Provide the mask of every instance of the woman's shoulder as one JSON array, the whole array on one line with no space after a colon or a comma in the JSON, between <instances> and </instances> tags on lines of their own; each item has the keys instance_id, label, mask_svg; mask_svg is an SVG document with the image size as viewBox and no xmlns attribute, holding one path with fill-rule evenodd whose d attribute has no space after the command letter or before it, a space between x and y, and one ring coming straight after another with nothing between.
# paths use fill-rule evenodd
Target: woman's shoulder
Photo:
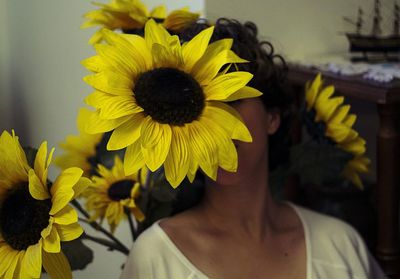
<instances>
[{"instance_id":1,"label":"woman's shoulder","mask_svg":"<svg viewBox=\"0 0 400 279\"><path fill-rule=\"evenodd\" d=\"M139 236L135 241L125 265L123 273L120 279L129 278L145 279L160 278L185 278L190 275L192 271L185 264L171 241L159 225L159 222L156 222Z\"/></svg>"},{"instance_id":2,"label":"woman's shoulder","mask_svg":"<svg viewBox=\"0 0 400 279\"><path fill-rule=\"evenodd\" d=\"M319 250L323 247L333 246L337 247L343 251L350 249L358 248L365 245L359 233L349 224L335 217L330 216L296 205L295 209L302 220L305 229L313 248L320 247Z\"/></svg>"},{"instance_id":3,"label":"woman's shoulder","mask_svg":"<svg viewBox=\"0 0 400 279\"><path fill-rule=\"evenodd\" d=\"M161 230L157 222L140 234L138 238L135 241L132 247L130 254L130 258L136 262L141 261L141 262L146 261L153 261L155 257L158 257L166 251L168 251L164 240L162 234ZM155 250L159 253L154 253ZM161 253L160 251L165 251Z\"/></svg>"},{"instance_id":4,"label":"woman's shoulder","mask_svg":"<svg viewBox=\"0 0 400 279\"><path fill-rule=\"evenodd\" d=\"M310 234L314 237L323 237L329 235L336 236L340 238L348 238L346 237L354 238L358 238L359 236L356 230L350 225L344 221L332 216L317 212L298 205L293 205L293 206L302 220L303 224L308 228Z\"/></svg>"},{"instance_id":5,"label":"woman's shoulder","mask_svg":"<svg viewBox=\"0 0 400 279\"><path fill-rule=\"evenodd\" d=\"M336 275L339 272L360 276L360 278L385 278L381 269L378 265L368 249L359 233L350 225L340 219L313 211L300 206L295 205L294 207L302 221L304 226L307 242L307 249L314 272L321 275L330 272L335 272ZM324 275L322 277L331 278Z\"/></svg>"}]
</instances>

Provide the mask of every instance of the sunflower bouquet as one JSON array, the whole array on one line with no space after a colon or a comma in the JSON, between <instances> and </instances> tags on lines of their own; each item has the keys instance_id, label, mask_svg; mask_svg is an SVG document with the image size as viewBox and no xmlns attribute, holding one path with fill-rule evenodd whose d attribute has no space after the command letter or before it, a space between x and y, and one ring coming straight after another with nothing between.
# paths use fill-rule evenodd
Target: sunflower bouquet
<instances>
[{"instance_id":1,"label":"sunflower bouquet","mask_svg":"<svg viewBox=\"0 0 400 279\"><path fill-rule=\"evenodd\" d=\"M102 26L90 40L97 54L81 62L92 73L83 79L95 90L84 99L89 108L80 109L77 119L78 135L69 135L60 146L66 152L55 159L55 164L63 170L53 183L46 177L54 149L47 155L46 141L37 149L23 149L14 133L3 132L0 139L0 278L39 278L43 269L53 278L71 278L76 264L69 253L87 254L87 247L80 241L86 239L127 255L129 250L113 233L123 220L129 223L133 241L145 229L158 219L168 215L172 212L171 202L181 189L193 184L198 169L215 181L218 168L233 172L237 169L237 153L233 140L251 142L252 138L240 115L229 103L236 100L261 96L261 92L247 85L252 78L249 72L228 70L232 64L248 63L231 50L233 39L224 39L210 43L214 27L205 29L189 41L182 43L178 33L200 16L185 9L173 11L168 14L164 6L157 7L150 12L139 0L114 0L108 4L96 4L101 9L87 13L83 27ZM79 223L92 227L101 237L84 232ZM92 260L91 255L80 259L81 268ZM69 250L60 242L71 242Z\"/></svg>"}]
</instances>

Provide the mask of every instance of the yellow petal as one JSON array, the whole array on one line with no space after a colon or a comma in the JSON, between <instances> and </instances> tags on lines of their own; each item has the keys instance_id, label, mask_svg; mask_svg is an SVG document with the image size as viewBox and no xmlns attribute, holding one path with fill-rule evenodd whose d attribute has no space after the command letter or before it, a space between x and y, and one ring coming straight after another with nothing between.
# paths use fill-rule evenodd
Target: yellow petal
<instances>
[{"instance_id":1,"label":"yellow petal","mask_svg":"<svg viewBox=\"0 0 400 279\"><path fill-rule=\"evenodd\" d=\"M99 30L97 30L92 36L89 40L88 42L90 45L94 45L101 42L103 39L103 33L101 29Z\"/></svg>"},{"instance_id":2,"label":"yellow petal","mask_svg":"<svg viewBox=\"0 0 400 279\"><path fill-rule=\"evenodd\" d=\"M140 139L133 143L134 144L128 146L125 153L124 158L124 170L126 175L130 175L139 171L139 169L143 168L145 164L145 162L141 149L141 141Z\"/></svg>"},{"instance_id":3,"label":"yellow petal","mask_svg":"<svg viewBox=\"0 0 400 279\"><path fill-rule=\"evenodd\" d=\"M166 7L165 5L161 5L156 7L151 11L150 16L153 18L157 18L162 19L166 17Z\"/></svg>"},{"instance_id":4,"label":"yellow petal","mask_svg":"<svg viewBox=\"0 0 400 279\"><path fill-rule=\"evenodd\" d=\"M131 76L133 77L138 75L139 71L139 67L132 58L129 53L119 51L119 49L114 46L107 45L103 44L96 44L95 48L99 56L103 59L103 63L111 67L115 71L123 75ZM103 69L103 71L105 70L107 69Z\"/></svg>"},{"instance_id":5,"label":"yellow petal","mask_svg":"<svg viewBox=\"0 0 400 279\"><path fill-rule=\"evenodd\" d=\"M189 150L187 143L189 139L187 128L185 126L181 127L177 127L173 126L172 129L172 133L171 146L167 157L165 163L165 172L166 178L171 185L175 188L182 182L186 175L189 169L189 159L190 155Z\"/></svg>"},{"instance_id":6,"label":"yellow petal","mask_svg":"<svg viewBox=\"0 0 400 279\"><path fill-rule=\"evenodd\" d=\"M339 106L336 110L335 113L334 113L329 121L331 123L342 123L346 117L350 109L350 105L341 105L343 106Z\"/></svg>"},{"instance_id":7,"label":"yellow petal","mask_svg":"<svg viewBox=\"0 0 400 279\"><path fill-rule=\"evenodd\" d=\"M153 66L152 61L151 48L148 48L145 40L141 36L128 34L120 34L120 36L124 41L118 42L117 46L121 48L121 51L132 53L133 58L140 68L142 73L148 71Z\"/></svg>"},{"instance_id":8,"label":"yellow petal","mask_svg":"<svg viewBox=\"0 0 400 279\"><path fill-rule=\"evenodd\" d=\"M75 239L82 235L83 231L82 227L77 223L71 223L73 224L66 225L62 225L54 224L55 228L56 227L61 241L70 241Z\"/></svg>"},{"instance_id":9,"label":"yellow petal","mask_svg":"<svg viewBox=\"0 0 400 279\"><path fill-rule=\"evenodd\" d=\"M211 81L208 86L205 87L204 90L206 96L206 100L224 100L230 97L234 93L241 89L252 79L253 75L247 72L236 71L234 72L218 76Z\"/></svg>"},{"instance_id":10,"label":"yellow petal","mask_svg":"<svg viewBox=\"0 0 400 279\"><path fill-rule=\"evenodd\" d=\"M130 96L133 94L132 89L134 85L132 78L129 77L120 73L116 73L110 70L104 70L104 71L87 76L83 78L84 81L96 89L113 95Z\"/></svg>"},{"instance_id":11,"label":"yellow petal","mask_svg":"<svg viewBox=\"0 0 400 279\"><path fill-rule=\"evenodd\" d=\"M49 213L51 216L58 212L62 209L70 202L74 195L73 187L79 180L84 172L79 168L73 167L65 170L59 175L50 189L52 197L52 207Z\"/></svg>"},{"instance_id":12,"label":"yellow petal","mask_svg":"<svg viewBox=\"0 0 400 279\"><path fill-rule=\"evenodd\" d=\"M48 253L44 251L43 252L43 266L44 268L51 278L64 279L72 279L72 274L71 269L69 263L67 259L63 253Z\"/></svg>"},{"instance_id":13,"label":"yellow petal","mask_svg":"<svg viewBox=\"0 0 400 279\"><path fill-rule=\"evenodd\" d=\"M154 67L158 68L161 67L171 67L176 68L178 63L169 48L167 48L160 44L156 43L155 42L152 46L152 52L154 64Z\"/></svg>"},{"instance_id":14,"label":"yellow petal","mask_svg":"<svg viewBox=\"0 0 400 279\"><path fill-rule=\"evenodd\" d=\"M132 116L130 120L121 125L114 130L108 142L107 146L107 150L116 150L124 148L133 143L140 137L140 133L142 124L144 120L144 114L139 113Z\"/></svg>"},{"instance_id":15,"label":"yellow petal","mask_svg":"<svg viewBox=\"0 0 400 279\"><path fill-rule=\"evenodd\" d=\"M238 157L236 149L234 144L224 129L217 124L211 121L206 118L201 119L209 129L209 130L213 131L214 138L218 147L218 163L221 168L227 171L233 172L237 172L238 161Z\"/></svg>"},{"instance_id":16,"label":"yellow petal","mask_svg":"<svg viewBox=\"0 0 400 279\"><path fill-rule=\"evenodd\" d=\"M149 19L151 20L148 20L145 26L145 38L148 48L151 49L155 43L159 44L165 47L169 47L168 38L169 40L170 35L162 26L157 24L153 19Z\"/></svg>"},{"instance_id":17,"label":"yellow petal","mask_svg":"<svg viewBox=\"0 0 400 279\"><path fill-rule=\"evenodd\" d=\"M114 95L109 94L101 91L94 91L94 92L87 96L84 100L84 102L88 105L96 108L97 109L102 108L100 107L104 106L104 102L105 102ZM87 121L89 120L90 116L93 112L89 111Z\"/></svg>"},{"instance_id":18,"label":"yellow petal","mask_svg":"<svg viewBox=\"0 0 400 279\"><path fill-rule=\"evenodd\" d=\"M47 175L45 178L44 176L45 170L47 167L46 161L47 153L47 143L45 140L40 146L36 155L34 163L34 168L36 173L39 177L44 185L45 184L46 184L47 179ZM43 180L44 177L44 182Z\"/></svg>"},{"instance_id":19,"label":"yellow petal","mask_svg":"<svg viewBox=\"0 0 400 279\"><path fill-rule=\"evenodd\" d=\"M196 175L197 170L199 166L195 159L191 155L189 169L187 176L190 182L193 183L194 179Z\"/></svg>"},{"instance_id":20,"label":"yellow petal","mask_svg":"<svg viewBox=\"0 0 400 279\"><path fill-rule=\"evenodd\" d=\"M357 118L357 116L353 114L349 114L351 115L347 115L347 116L343 121L343 123L349 127L352 127L354 124Z\"/></svg>"},{"instance_id":21,"label":"yellow petal","mask_svg":"<svg viewBox=\"0 0 400 279\"><path fill-rule=\"evenodd\" d=\"M136 220L140 222L144 221L145 220L145 216L142 211L137 207L133 207L135 208L131 208L131 211L135 217Z\"/></svg>"},{"instance_id":22,"label":"yellow petal","mask_svg":"<svg viewBox=\"0 0 400 279\"><path fill-rule=\"evenodd\" d=\"M316 114L315 121L317 122L321 121L328 122L331 117L335 112L338 107L343 103L344 99L344 97L337 97L329 99L319 98L318 98L316 102L315 108L317 113Z\"/></svg>"},{"instance_id":23,"label":"yellow petal","mask_svg":"<svg viewBox=\"0 0 400 279\"><path fill-rule=\"evenodd\" d=\"M336 142L339 143L346 142L348 139L357 137L358 133L353 130L345 125L341 124L329 123L327 127L326 133L326 136L332 139Z\"/></svg>"},{"instance_id":24,"label":"yellow petal","mask_svg":"<svg viewBox=\"0 0 400 279\"><path fill-rule=\"evenodd\" d=\"M12 249L8 244L1 244L0 242L0 278L4 278L2 277L9 269L11 264L12 264L14 257L16 257L17 253L17 251Z\"/></svg>"},{"instance_id":25,"label":"yellow petal","mask_svg":"<svg viewBox=\"0 0 400 279\"><path fill-rule=\"evenodd\" d=\"M22 181L26 181L28 172L30 168L27 162L25 154L19 142L18 137L16 137L13 130L11 136L7 131L3 131L0 137L0 176L3 181L7 184L13 184Z\"/></svg>"},{"instance_id":26,"label":"yellow petal","mask_svg":"<svg viewBox=\"0 0 400 279\"><path fill-rule=\"evenodd\" d=\"M256 89L251 87L245 86L244 87L238 90L225 99L224 99L220 101L229 102L235 101L237 100L247 98L252 98L261 96L263 93Z\"/></svg>"},{"instance_id":27,"label":"yellow petal","mask_svg":"<svg viewBox=\"0 0 400 279\"><path fill-rule=\"evenodd\" d=\"M307 83L306 88L306 94L307 110L310 110L314 105L320 91L320 89L322 86L321 74L319 73L311 85L311 87L309 87Z\"/></svg>"},{"instance_id":28,"label":"yellow petal","mask_svg":"<svg viewBox=\"0 0 400 279\"><path fill-rule=\"evenodd\" d=\"M216 144L213 136L209 131L208 127L203 126L202 122L198 121L194 121L188 125L189 137L192 140L189 142L190 146L190 151L196 161L204 172L208 176L214 180L216 180L217 171L218 165L218 148Z\"/></svg>"},{"instance_id":29,"label":"yellow petal","mask_svg":"<svg viewBox=\"0 0 400 279\"><path fill-rule=\"evenodd\" d=\"M215 77L223 66L230 63L243 63L248 61L242 59L236 55L233 51L229 50L224 50L210 57L209 56L207 51L200 60L196 63L191 72L191 73L200 84L204 86L209 84L211 80Z\"/></svg>"},{"instance_id":30,"label":"yellow petal","mask_svg":"<svg viewBox=\"0 0 400 279\"><path fill-rule=\"evenodd\" d=\"M55 226L52 226L52 230L51 228L50 233L46 238L43 239L43 250L49 253L58 253L61 251L60 238L60 237Z\"/></svg>"},{"instance_id":31,"label":"yellow petal","mask_svg":"<svg viewBox=\"0 0 400 279\"><path fill-rule=\"evenodd\" d=\"M38 244L34 245L30 245L26 250L26 252L22 260L22 265L23 267L21 271L21 274L23 278L40 278L42 267L42 247L41 240Z\"/></svg>"},{"instance_id":32,"label":"yellow petal","mask_svg":"<svg viewBox=\"0 0 400 279\"><path fill-rule=\"evenodd\" d=\"M14 279L18 271L16 271L16 267L19 261L19 252L15 251L10 255L11 257L11 261L8 267L8 268L5 273L3 278L1 279Z\"/></svg>"},{"instance_id":33,"label":"yellow petal","mask_svg":"<svg viewBox=\"0 0 400 279\"><path fill-rule=\"evenodd\" d=\"M146 164L151 171L157 170L164 162L168 154L170 147L172 134L170 126L167 124L160 124L152 120L151 117L147 117L147 118L143 123L141 131L142 139L142 146L141 150Z\"/></svg>"},{"instance_id":34,"label":"yellow petal","mask_svg":"<svg viewBox=\"0 0 400 279\"><path fill-rule=\"evenodd\" d=\"M136 113L142 112L143 110L136 102L133 96L117 96L106 99L101 105L99 116L103 119L116 119L127 116L130 116Z\"/></svg>"},{"instance_id":35,"label":"yellow petal","mask_svg":"<svg viewBox=\"0 0 400 279\"><path fill-rule=\"evenodd\" d=\"M93 112L87 124L85 131L90 134L102 133L110 131L116 128L120 125L127 121L131 118L131 115L130 115L115 119L101 119L100 116L100 111L95 111L97 112Z\"/></svg>"},{"instance_id":36,"label":"yellow petal","mask_svg":"<svg viewBox=\"0 0 400 279\"><path fill-rule=\"evenodd\" d=\"M89 179L85 177L81 177L78 181L73 187L74 194L74 198L78 197L85 191L86 191L89 186L92 185L92 181Z\"/></svg>"},{"instance_id":37,"label":"yellow petal","mask_svg":"<svg viewBox=\"0 0 400 279\"><path fill-rule=\"evenodd\" d=\"M73 208L69 205L68 205L64 207L64 208L54 215L54 223L60 224L63 225L67 225L72 223L76 223L78 220L78 215L74 208Z\"/></svg>"},{"instance_id":38,"label":"yellow petal","mask_svg":"<svg viewBox=\"0 0 400 279\"><path fill-rule=\"evenodd\" d=\"M360 137L358 137L353 140L339 144L339 147L344 150L355 155L361 155L366 152L364 151L366 150L365 145L366 144L365 140Z\"/></svg>"},{"instance_id":39,"label":"yellow petal","mask_svg":"<svg viewBox=\"0 0 400 279\"><path fill-rule=\"evenodd\" d=\"M172 35L174 36L169 37L169 47L171 51L173 59L172 60L174 64L173 65L178 68L181 68L184 63L182 51L182 49L179 37L176 35Z\"/></svg>"},{"instance_id":40,"label":"yellow petal","mask_svg":"<svg viewBox=\"0 0 400 279\"><path fill-rule=\"evenodd\" d=\"M118 202L110 202L106 210L105 215L110 226L117 225L119 224L121 220L125 213L124 214L124 209L122 205Z\"/></svg>"},{"instance_id":41,"label":"yellow petal","mask_svg":"<svg viewBox=\"0 0 400 279\"><path fill-rule=\"evenodd\" d=\"M47 184L43 185L42 183L36 175L35 171L32 168L29 172L29 191L32 197L38 200L42 200L49 199L50 197L47 186Z\"/></svg>"},{"instance_id":42,"label":"yellow petal","mask_svg":"<svg viewBox=\"0 0 400 279\"><path fill-rule=\"evenodd\" d=\"M17 259L17 264L15 268L15 272L14 273L13 278L24 278L22 274L22 267L23 263L22 262L25 256L26 252L23 250L19 251L18 250Z\"/></svg>"},{"instance_id":43,"label":"yellow petal","mask_svg":"<svg viewBox=\"0 0 400 279\"><path fill-rule=\"evenodd\" d=\"M203 116L207 118L216 123L226 131L229 136L233 139L240 140L246 142L251 142L252 138L239 113L232 107L220 102L209 102L208 106L204 110Z\"/></svg>"},{"instance_id":44,"label":"yellow petal","mask_svg":"<svg viewBox=\"0 0 400 279\"><path fill-rule=\"evenodd\" d=\"M199 17L200 15L197 13L192 13L186 10L182 9L178 10L176 10L171 12L166 18L163 23L163 24L167 30L170 30L176 33L178 33L183 30L192 23L196 21Z\"/></svg>"},{"instance_id":45,"label":"yellow petal","mask_svg":"<svg viewBox=\"0 0 400 279\"><path fill-rule=\"evenodd\" d=\"M53 227L54 219L51 215L49 219L49 225L42 230L41 233L42 238L47 238L50 234Z\"/></svg>"},{"instance_id":46,"label":"yellow petal","mask_svg":"<svg viewBox=\"0 0 400 279\"><path fill-rule=\"evenodd\" d=\"M347 179L349 180L356 186L360 189L363 189L363 184L357 172L353 171L349 169L345 168L344 173L343 171L343 176Z\"/></svg>"},{"instance_id":47,"label":"yellow petal","mask_svg":"<svg viewBox=\"0 0 400 279\"><path fill-rule=\"evenodd\" d=\"M214 27L209 27L198 34L192 39L188 42L182 47L182 52L184 63L184 67L185 71L190 72L190 71L198 60L202 57L206 50L208 46L211 37L213 33Z\"/></svg>"},{"instance_id":48,"label":"yellow petal","mask_svg":"<svg viewBox=\"0 0 400 279\"><path fill-rule=\"evenodd\" d=\"M88 69L88 70L92 72L97 73L104 70L110 70L110 66L104 63L103 59L99 56L97 55L84 59L86 60L81 61L81 64Z\"/></svg>"}]
</instances>

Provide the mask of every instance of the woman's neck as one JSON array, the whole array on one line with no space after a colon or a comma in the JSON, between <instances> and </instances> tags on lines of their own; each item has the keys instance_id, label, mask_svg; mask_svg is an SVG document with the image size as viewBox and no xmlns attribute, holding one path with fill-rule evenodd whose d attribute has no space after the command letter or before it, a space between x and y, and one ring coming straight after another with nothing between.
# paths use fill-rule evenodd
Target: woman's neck
<instances>
[{"instance_id":1,"label":"woman's neck","mask_svg":"<svg viewBox=\"0 0 400 279\"><path fill-rule=\"evenodd\" d=\"M281 210L281 206L272 199L268 186L268 178L267 171L244 181L229 185L221 185L217 182L209 181L207 183L205 196L197 209L199 214L212 226L221 231L225 231L234 232L241 236L245 235L249 237L264 238L276 228L277 216Z\"/></svg>"}]
</instances>

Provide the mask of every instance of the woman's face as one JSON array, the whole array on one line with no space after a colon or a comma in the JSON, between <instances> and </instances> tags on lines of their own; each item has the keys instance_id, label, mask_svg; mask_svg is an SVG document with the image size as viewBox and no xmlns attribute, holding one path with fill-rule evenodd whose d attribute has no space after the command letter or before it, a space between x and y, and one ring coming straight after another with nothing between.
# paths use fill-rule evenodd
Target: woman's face
<instances>
[{"instance_id":1,"label":"woman's face","mask_svg":"<svg viewBox=\"0 0 400 279\"><path fill-rule=\"evenodd\" d=\"M236 173L229 172L219 169L217 179L218 184L229 185L241 183L247 181L262 171L266 172L268 169L268 136L276 131L280 123L280 118L278 113L268 113L265 108L260 98L252 98L234 102L232 105L239 113L242 117L244 122L251 133L253 141L249 143L238 141L234 141L238 154L238 169Z\"/></svg>"}]
</instances>

